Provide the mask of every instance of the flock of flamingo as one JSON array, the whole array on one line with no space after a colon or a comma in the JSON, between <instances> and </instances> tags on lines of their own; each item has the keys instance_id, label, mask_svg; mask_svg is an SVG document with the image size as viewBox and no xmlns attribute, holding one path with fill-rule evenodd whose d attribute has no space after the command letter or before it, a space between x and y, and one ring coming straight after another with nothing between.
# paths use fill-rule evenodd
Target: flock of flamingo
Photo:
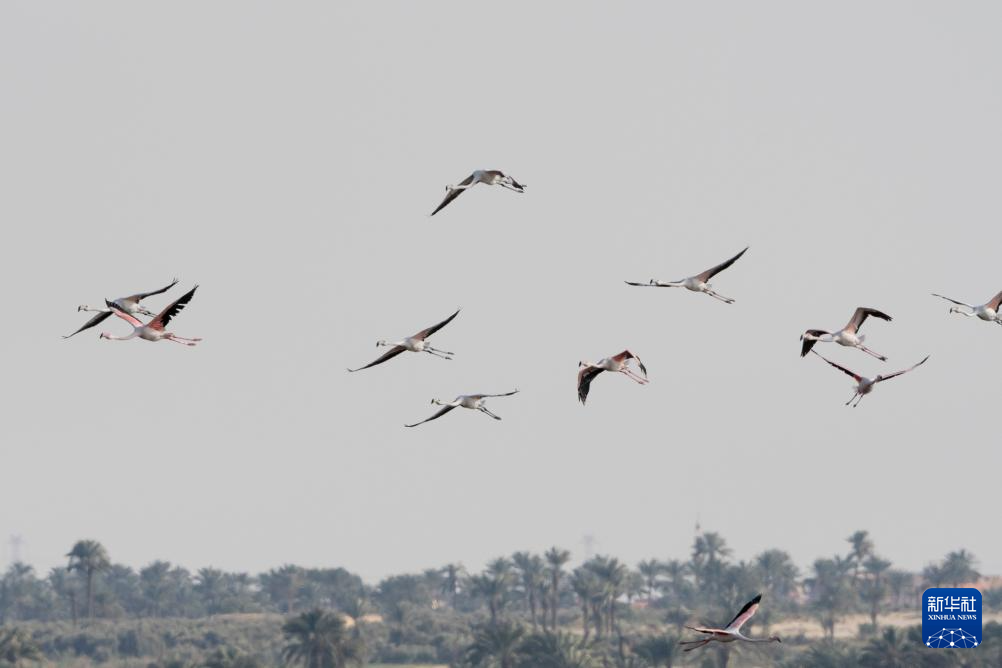
<instances>
[{"instance_id":1,"label":"flock of flamingo","mask_svg":"<svg viewBox=\"0 0 1002 668\"><path fill-rule=\"evenodd\" d=\"M128 340L136 337L153 342L166 340L193 347L202 339L181 337L165 330L168 324L192 301L197 285L156 314L140 305L147 298L165 293L178 283L176 277L170 284L157 290L106 301L104 307L79 306L77 310L97 313L65 339L94 327L113 314L133 327L131 333L121 337L103 331L98 338L110 340ZM816 343L833 343L857 349L884 362L887 358L864 345L866 337L858 331L869 317L891 322L892 316L873 308L859 307L845 326L836 332L808 328L802 335L801 357L813 353L833 367L852 377L856 384L854 394L846 404L854 407L881 382L904 374L925 363L929 356L906 369L869 378L856 373L826 358L813 349ZM636 354L628 349L595 362L580 361L577 379L578 400L585 405L592 382L604 371L621 373L639 384L648 384L647 369ZM742 634L740 628L757 612L761 599L759 594L746 604L728 624L722 628L686 627L703 635L699 639L683 642L687 652L713 642L781 642L780 637L751 638ZM378 340L375 346L390 348L383 355L363 366L347 370L352 373L379 365L405 352L427 353L451 361L453 353L432 347L427 340L458 316L458 310L447 318L410 336L394 342ZM684 288L732 305L735 300L717 293L708 281L730 267L748 251L747 247L731 258L703 272L680 280L664 282L652 278L647 283L626 281L626 285L640 287ZM476 170L459 184L446 186L447 195L431 214L437 214L475 184L496 185L523 194L526 187L499 170ZM458 407L479 411L496 420L502 419L486 408L487 398L512 396L517 393L516 389L507 393L461 395L449 402L433 399L431 403L443 407L428 418L405 426L414 427L437 419ZM980 305L970 304L937 294L932 295L954 303L949 312L1002 325L1002 290L987 302ZM138 316L151 318L144 324ZM639 374L630 366L635 361Z\"/></svg>"}]
</instances>

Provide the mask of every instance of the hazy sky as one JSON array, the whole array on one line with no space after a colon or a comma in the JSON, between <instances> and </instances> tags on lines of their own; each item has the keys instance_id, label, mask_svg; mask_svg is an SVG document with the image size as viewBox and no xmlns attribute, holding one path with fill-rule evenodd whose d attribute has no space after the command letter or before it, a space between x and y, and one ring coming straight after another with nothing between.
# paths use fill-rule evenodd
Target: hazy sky
<instances>
[{"instance_id":1,"label":"hazy sky","mask_svg":"<svg viewBox=\"0 0 1002 668\"><path fill-rule=\"evenodd\" d=\"M476 570L493 556L559 544L582 556L582 535L594 534L598 550L627 560L688 555L695 522L723 534L741 559L773 546L789 550L800 566L847 549L845 536L868 528L883 556L914 570L958 547L973 550L986 573L1002 573L1002 536L996 527L1002 327L954 316L932 290L980 304L1002 289L999 181L1002 176L1002 10L997 3L707 3L39 2L0 3L0 284L7 310L0 359L0 541L20 533L25 558L42 570L59 564L76 538L102 540L114 560L139 567L155 559L255 572L286 563L345 567L369 579L459 561ZM177 275L183 282L153 308L198 282L202 287L171 329L206 340L199 346L101 341L99 331L129 332L117 319L68 341L60 339L87 319L76 306L159 287ZM859 305L881 308L894 322L867 321L868 342L888 363L830 344L818 349L865 375L905 368L930 353L929 363L847 409L851 380L815 358L800 359L798 337L807 327L838 329ZM440 320L459 307L464 310L432 343L456 354L454 362L411 353L356 375L344 370L376 358L375 340L401 338ZM599 377L584 408L574 390L577 362L614 354L626 346L643 357L652 381L642 388L622 377ZM722 261L749 244L748 254L713 282L734 306L686 291L627 288L622 280L678 279ZM431 397L523 390L488 404L504 421L463 410L410 431L401 426L432 414ZM501 168L528 186L525 195L480 185L430 219L445 189L477 168Z\"/></svg>"}]
</instances>

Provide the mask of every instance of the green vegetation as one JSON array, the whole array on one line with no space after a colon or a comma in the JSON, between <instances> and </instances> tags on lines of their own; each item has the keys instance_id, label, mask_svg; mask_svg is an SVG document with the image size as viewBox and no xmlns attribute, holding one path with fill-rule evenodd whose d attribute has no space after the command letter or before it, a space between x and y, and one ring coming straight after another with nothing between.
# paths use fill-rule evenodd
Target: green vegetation
<instances>
[{"instance_id":1,"label":"green vegetation","mask_svg":"<svg viewBox=\"0 0 1002 668\"><path fill-rule=\"evenodd\" d=\"M965 584L980 578L973 555L960 549L916 574L902 571L880 556L864 530L847 538L845 553L817 559L803 575L784 551L770 548L748 561L736 561L724 538L712 532L697 535L688 559L646 559L633 568L613 556L597 555L571 568L571 553L555 547L542 554L522 552L492 560L482 572L469 573L457 562L421 573L390 576L372 586L342 568L308 569L288 564L255 576L206 568L193 572L161 560L137 570L113 562L100 542L82 539L69 550L67 565L40 577L29 565L13 563L0 578L0 666L119 666L125 668L260 668L283 665L322 668L399 665L466 668L670 668L677 665L716 668L754 665L843 667L948 666L1002 666L1002 626L986 623L984 644L973 652L930 651L921 644L920 631L901 620L917 618L916 596L926 586ZM763 606L745 629L752 636L779 633L785 642L766 646L712 646L687 654L678 645L687 623L724 623L756 591L764 594ZM987 611L1002 609L1002 589L984 592Z\"/></svg>"}]
</instances>

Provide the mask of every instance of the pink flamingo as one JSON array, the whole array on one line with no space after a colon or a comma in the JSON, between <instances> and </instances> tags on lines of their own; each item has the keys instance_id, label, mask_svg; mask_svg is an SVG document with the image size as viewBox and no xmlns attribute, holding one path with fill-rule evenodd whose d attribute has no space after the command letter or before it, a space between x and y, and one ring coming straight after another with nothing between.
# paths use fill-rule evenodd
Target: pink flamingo
<instances>
[{"instance_id":1,"label":"pink flamingo","mask_svg":"<svg viewBox=\"0 0 1002 668\"><path fill-rule=\"evenodd\" d=\"M198 338L188 339L163 330L176 315L181 312L192 298L199 285L196 285L188 292L169 305L148 323L144 324L132 315L127 313L120 309L112 302L106 300L106 304L113 313L133 326L133 332L124 337L117 337L107 332L101 333L99 338L111 340L127 340L137 337L150 341L170 340L188 346L193 346L202 339Z\"/></svg>"},{"instance_id":2,"label":"pink flamingo","mask_svg":"<svg viewBox=\"0 0 1002 668\"><path fill-rule=\"evenodd\" d=\"M145 293L139 293L113 300L115 307L124 312L135 315L145 315L152 318L155 314L141 306L140 302L148 297L164 293L177 283L178 279L174 278L172 283L161 289ZM104 320L112 314L112 309L107 307L99 308L86 305L78 306L78 311L88 311L98 313L76 331L62 338L66 339L95 326Z\"/></svg>"},{"instance_id":3,"label":"pink flamingo","mask_svg":"<svg viewBox=\"0 0 1002 668\"><path fill-rule=\"evenodd\" d=\"M741 627L750 620L757 610L762 597L760 593L746 604L725 628L713 628L685 626L689 629L707 635L699 640L679 642L681 645L688 646L684 651L688 652L714 642L728 643L738 641L743 641L755 643L782 642L778 635L765 638L751 638L743 635L740 631Z\"/></svg>"},{"instance_id":4,"label":"pink flamingo","mask_svg":"<svg viewBox=\"0 0 1002 668\"><path fill-rule=\"evenodd\" d=\"M467 189L479 183L490 185L499 185L510 190L520 193L524 193L525 185L519 183L509 176L498 170L476 170L458 185L452 185L446 186L447 193L444 199L430 215L433 216L444 208Z\"/></svg>"},{"instance_id":5,"label":"pink flamingo","mask_svg":"<svg viewBox=\"0 0 1002 668\"><path fill-rule=\"evenodd\" d=\"M618 354L605 358L596 363L579 361L578 386L578 397L581 403L585 404L589 392L590 384L597 375L604 371L621 372L641 385L649 382L647 378L647 370L639 358L629 350L625 350ZM644 377L638 375L629 368L628 364L631 359L635 359Z\"/></svg>"},{"instance_id":6,"label":"pink flamingo","mask_svg":"<svg viewBox=\"0 0 1002 668\"><path fill-rule=\"evenodd\" d=\"M844 367L826 358L815 351L811 351L816 355L833 367L852 377L856 382L855 393L851 399L845 405L849 405L856 399L856 403L852 406L857 407L864 396L872 392L876 384L901 375L913 370L924 363L929 359L928 355L920 361L907 369L884 375L880 374L873 378L868 378L855 373Z\"/></svg>"}]
</instances>

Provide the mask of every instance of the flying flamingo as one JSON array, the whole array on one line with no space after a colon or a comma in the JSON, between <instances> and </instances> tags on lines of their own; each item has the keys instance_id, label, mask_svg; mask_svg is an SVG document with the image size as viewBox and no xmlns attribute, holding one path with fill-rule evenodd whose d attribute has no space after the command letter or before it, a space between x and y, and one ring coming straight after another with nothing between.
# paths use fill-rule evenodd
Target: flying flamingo
<instances>
[{"instance_id":1,"label":"flying flamingo","mask_svg":"<svg viewBox=\"0 0 1002 668\"><path fill-rule=\"evenodd\" d=\"M735 262L749 249L747 247L730 259L699 274L681 280L669 282L660 282L653 278L647 283L625 281L628 285L644 287L683 287L691 291L701 292L729 304L734 303L734 299L722 296L714 291L708 282L712 277L731 266Z\"/></svg>"},{"instance_id":2,"label":"flying flamingo","mask_svg":"<svg viewBox=\"0 0 1002 668\"><path fill-rule=\"evenodd\" d=\"M457 316L461 309L459 309L443 321L420 331L412 336L390 344L384 340L377 341L376 346L392 346L388 352L368 364L356 369L346 369L350 372L354 372L369 368L382 363L396 356L405 351L424 352L447 359L451 360L454 353L439 350L431 347L427 342L427 338L449 323Z\"/></svg>"},{"instance_id":3,"label":"flying flamingo","mask_svg":"<svg viewBox=\"0 0 1002 668\"><path fill-rule=\"evenodd\" d=\"M629 350L625 350L618 354L605 358L596 363L579 361L578 386L578 397L581 403L585 404L589 391L591 383L597 375L604 371L621 372L641 385L649 382L647 378L647 370L639 358ZM628 365L631 358L636 361L644 377L642 377L631 370Z\"/></svg>"},{"instance_id":4,"label":"flying flamingo","mask_svg":"<svg viewBox=\"0 0 1002 668\"><path fill-rule=\"evenodd\" d=\"M877 383L899 376L912 370L923 364L929 359L928 355L922 360L907 369L884 375L878 374L875 378L871 379L859 375L836 363L829 360L815 351L812 351L830 365L852 377L856 381L855 392L853 396L845 405L850 405L855 398L856 402L853 407L857 406L863 397L871 392Z\"/></svg>"},{"instance_id":5,"label":"flying flamingo","mask_svg":"<svg viewBox=\"0 0 1002 668\"><path fill-rule=\"evenodd\" d=\"M969 317L977 317L983 320L993 322L1002 325L1002 316L999 312L1002 301L1002 292L1000 292L987 303L980 305L974 305L965 303L932 292L933 296L939 297L958 305L971 309L971 311L964 311L957 307L951 307L949 313L957 313Z\"/></svg>"},{"instance_id":6,"label":"flying flamingo","mask_svg":"<svg viewBox=\"0 0 1002 668\"><path fill-rule=\"evenodd\" d=\"M446 185L447 194L443 200L430 215L433 216L449 204L467 189L479 183L490 185L499 185L519 193L524 193L525 185L520 184L510 177L498 170L476 170L458 185Z\"/></svg>"},{"instance_id":7,"label":"flying flamingo","mask_svg":"<svg viewBox=\"0 0 1002 668\"><path fill-rule=\"evenodd\" d=\"M134 294L130 296L116 299L112 302L117 309L132 315L143 315L152 318L155 314L141 306L140 301L148 297L164 293L177 283L178 279L174 278L171 284L156 291ZM94 307L86 305L78 306L78 310L98 313L90 319L81 327L71 334L63 337L65 339L97 325L112 314L112 307Z\"/></svg>"},{"instance_id":8,"label":"flying flamingo","mask_svg":"<svg viewBox=\"0 0 1002 668\"><path fill-rule=\"evenodd\" d=\"M502 394L484 394L462 395L458 396L451 402L446 402L436 399L432 399L431 403L443 406L443 408L433 415L426 419L416 423L404 425L406 427L415 427L419 425L436 419L444 415L457 407L462 407L480 411L497 420L502 419L487 409L485 405L487 398L494 397L504 397L516 394L519 390L517 389L511 392Z\"/></svg>"},{"instance_id":9,"label":"flying flamingo","mask_svg":"<svg viewBox=\"0 0 1002 668\"><path fill-rule=\"evenodd\" d=\"M875 309L864 307L858 307L847 325L837 332L828 332L818 329L809 329L801 337L803 358L812 349L816 342L835 342L846 347L854 347L873 356L882 361L886 361L886 357L875 352L864 346L865 335L858 334L858 331L869 315L887 321L891 321L892 317Z\"/></svg>"},{"instance_id":10,"label":"flying flamingo","mask_svg":"<svg viewBox=\"0 0 1002 668\"><path fill-rule=\"evenodd\" d=\"M746 604L725 628L713 628L685 626L689 629L707 635L701 639L692 641L682 641L679 645L688 645L684 651L688 652L714 642L728 643L738 641L742 641L755 643L782 642L778 636L773 636L766 638L751 638L744 635L740 632L741 627L754 615L758 608L762 597L760 593Z\"/></svg>"},{"instance_id":11,"label":"flying flamingo","mask_svg":"<svg viewBox=\"0 0 1002 668\"><path fill-rule=\"evenodd\" d=\"M198 287L196 284L190 291L183 295L153 318L149 323L144 324L133 316L117 308L113 302L106 301L107 305L115 315L130 323L133 327L133 332L124 337L117 337L106 332L101 334L99 338L111 340L127 340L137 337L150 341L170 340L188 346L193 346L202 339L198 338L188 339L163 330L174 317L183 310L190 301Z\"/></svg>"}]
</instances>

